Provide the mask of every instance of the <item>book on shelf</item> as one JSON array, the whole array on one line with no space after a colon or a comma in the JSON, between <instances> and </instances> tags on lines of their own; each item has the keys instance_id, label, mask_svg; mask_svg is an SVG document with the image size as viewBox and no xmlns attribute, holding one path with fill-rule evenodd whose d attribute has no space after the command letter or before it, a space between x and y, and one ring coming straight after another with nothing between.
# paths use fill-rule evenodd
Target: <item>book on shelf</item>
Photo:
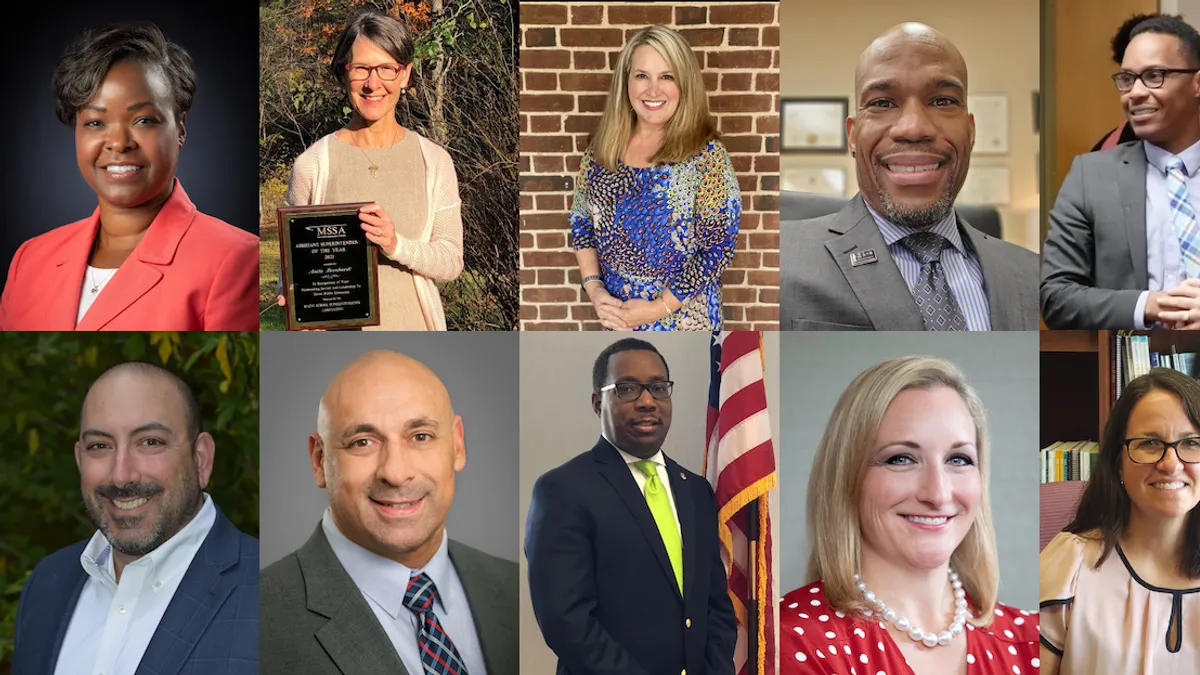
<instances>
[{"instance_id":1,"label":"book on shelf","mask_svg":"<svg viewBox=\"0 0 1200 675\"><path fill-rule=\"evenodd\" d=\"M1119 331L1114 338L1112 372L1112 381L1113 403L1119 398L1125 387L1132 379L1149 373L1152 368L1171 368L1191 377L1195 363L1195 353L1180 353L1175 345L1171 345L1170 351L1150 352L1149 335L1129 334Z\"/></svg>"},{"instance_id":2,"label":"book on shelf","mask_svg":"<svg viewBox=\"0 0 1200 675\"><path fill-rule=\"evenodd\" d=\"M1040 450L1040 483L1048 483L1070 481L1088 481L1095 466L1099 450L1099 444L1095 441L1060 441Z\"/></svg>"}]
</instances>

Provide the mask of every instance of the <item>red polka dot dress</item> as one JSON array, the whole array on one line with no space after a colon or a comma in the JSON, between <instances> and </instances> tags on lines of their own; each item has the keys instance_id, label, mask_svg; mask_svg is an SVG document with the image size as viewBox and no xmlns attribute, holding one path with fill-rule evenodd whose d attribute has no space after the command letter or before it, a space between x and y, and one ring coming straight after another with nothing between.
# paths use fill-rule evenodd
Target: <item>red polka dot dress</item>
<instances>
[{"instance_id":1,"label":"red polka dot dress","mask_svg":"<svg viewBox=\"0 0 1200 675\"><path fill-rule=\"evenodd\" d=\"M916 675L886 629L876 620L856 620L831 608L824 594L822 582L818 581L788 593L780 603L780 675ZM994 623L988 628L967 627L967 674L972 675L1036 675L1039 671L1039 628L1038 615L997 603Z\"/></svg>"}]
</instances>

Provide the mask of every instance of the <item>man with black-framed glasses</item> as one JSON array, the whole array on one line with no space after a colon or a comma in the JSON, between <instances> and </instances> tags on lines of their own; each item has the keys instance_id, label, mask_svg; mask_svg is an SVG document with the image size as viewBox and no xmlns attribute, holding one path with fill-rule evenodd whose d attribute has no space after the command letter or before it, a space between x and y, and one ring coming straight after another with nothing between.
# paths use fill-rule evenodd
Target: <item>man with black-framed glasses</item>
<instances>
[{"instance_id":1,"label":"man with black-framed glasses","mask_svg":"<svg viewBox=\"0 0 1200 675\"><path fill-rule=\"evenodd\" d=\"M727 591L726 573L720 555L715 502L708 481L667 457L661 450L671 424L673 383L665 359L650 342L628 337L605 348L593 364L592 408L600 420L601 438L592 449L541 476L534 486L526 525L525 548L531 601L543 638L559 659L557 674L578 673L624 675L732 675L737 622Z\"/></svg>"},{"instance_id":2,"label":"man with black-framed glasses","mask_svg":"<svg viewBox=\"0 0 1200 675\"><path fill-rule=\"evenodd\" d=\"M1129 124L1139 140L1118 146L1109 152L1076 156L1050 214L1050 227L1044 248L1040 304L1047 327L1055 329L1200 328L1200 223L1195 210L1200 207L1200 34L1178 16L1158 15L1143 20L1132 29L1118 72L1111 76Z\"/></svg>"}]
</instances>

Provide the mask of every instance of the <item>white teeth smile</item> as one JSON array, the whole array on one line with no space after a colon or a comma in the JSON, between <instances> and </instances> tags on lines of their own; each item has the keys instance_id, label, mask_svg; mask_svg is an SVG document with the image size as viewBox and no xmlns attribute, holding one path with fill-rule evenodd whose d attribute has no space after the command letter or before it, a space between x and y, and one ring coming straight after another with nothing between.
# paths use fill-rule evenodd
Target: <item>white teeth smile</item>
<instances>
[{"instance_id":1,"label":"white teeth smile","mask_svg":"<svg viewBox=\"0 0 1200 675\"><path fill-rule=\"evenodd\" d=\"M1161 490L1176 490L1184 488L1186 484L1180 481L1174 482L1167 482L1153 483L1151 486Z\"/></svg>"},{"instance_id":2,"label":"white teeth smile","mask_svg":"<svg viewBox=\"0 0 1200 675\"><path fill-rule=\"evenodd\" d=\"M910 521L918 524L935 525L945 524L949 519L949 517L930 517L908 516L903 517Z\"/></svg>"},{"instance_id":3,"label":"white teeth smile","mask_svg":"<svg viewBox=\"0 0 1200 675\"><path fill-rule=\"evenodd\" d=\"M666 105L666 101L659 101L655 102L647 101L642 101L645 107L652 110L656 110Z\"/></svg>"},{"instance_id":4,"label":"white teeth smile","mask_svg":"<svg viewBox=\"0 0 1200 675\"><path fill-rule=\"evenodd\" d=\"M132 165L111 165L105 168L109 173L130 173L141 169L143 167Z\"/></svg>"},{"instance_id":5,"label":"white teeth smile","mask_svg":"<svg viewBox=\"0 0 1200 675\"><path fill-rule=\"evenodd\" d=\"M918 166L885 165L890 171L904 173L913 173L937 170L940 166L940 162L928 165Z\"/></svg>"},{"instance_id":6,"label":"white teeth smile","mask_svg":"<svg viewBox=\"0 0 1200 675\"><path fill-rule=\"evenodd\" d=\"M112 502L119 510L132 510L144 504L149 501L149 498L141 498L130 501L112 500Z\"/></svg>"}]
</instances>

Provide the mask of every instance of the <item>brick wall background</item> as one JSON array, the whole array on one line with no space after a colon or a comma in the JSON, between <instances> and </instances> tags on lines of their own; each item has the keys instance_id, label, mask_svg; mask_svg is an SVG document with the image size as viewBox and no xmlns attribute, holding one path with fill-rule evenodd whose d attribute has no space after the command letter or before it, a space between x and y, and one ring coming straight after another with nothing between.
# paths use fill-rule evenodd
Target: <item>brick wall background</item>
<instances>
[{"instance_id":1,"label":"brick wall background","mask_svg":"<svg viewBox=\"0 0 1200 675\"><path fill-rule=\"evenodd\" d=\"M702 69L711 107L739 180L744 210L734 260L723 275L724 329L778 330L779 242L779 28L777 3L554 3L525 1L520 6L521 40L521 194L521 300L521 330L598 330L602 328L579 285L580 277L573 250L569 247L567 218L581 156L602 112L616 58L628 38L646 25L661 24L678 30L691 44Z\"/></svg>"}]
</instances>

